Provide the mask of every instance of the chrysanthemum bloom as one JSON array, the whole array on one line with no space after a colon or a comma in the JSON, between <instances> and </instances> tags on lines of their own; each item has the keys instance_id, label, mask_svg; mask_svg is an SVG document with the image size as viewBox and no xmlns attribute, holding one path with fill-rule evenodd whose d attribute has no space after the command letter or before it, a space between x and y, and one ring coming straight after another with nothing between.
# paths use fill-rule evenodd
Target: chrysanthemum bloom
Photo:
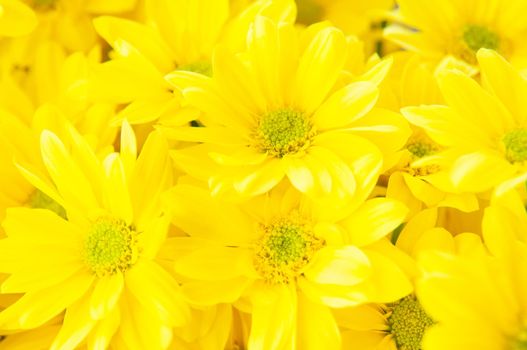
<instances>
[{"instance_id":1,"label":"chrysanthemum bloom","mask_svg":"<svg viewBox=\"0 0 527 350\"><path fill-rule=\"evenodd\" d=\"M495 188L498 195L527 180L527 162L527 104L524 97L527 93L527 82L520 73L495 52L490 50L481 50L477 55L481 67L483 86L460 72L446 72L439 76L439 84L447 106L425 106L404 108L402 112L410 122L423 128L429 137L446 150L441 155L451 164L450 177L458 191L478 193Z\"/></svg>"},{"instance_id":2,"label":"chrysanthemum bloom","mask_svg":"<svg viewBox=\"0 0 527 350\"><path fill-rule=\"evenodd\" d=\"M171 341L172 327L183 324L189 315L175 279L156 261L156 254L165 238L170 218L165 215L159 200L160 194L171 184L172 170L168 157L168 146L159 133L150 134L138 158L134 135L129 125L124 123L121 135L121 152L108 155L101 163L84 139L70 127L71 145L69 150L55 134L44 130L41 137L42 158L52 182L25 170L25 175L35 187L57 202L65 209L67 220L49 210L25 208L10 208L3 223L7 238L0 241L0 271L11 275L1 286L2 293L23 293L22 298L0 313L0 329L8 330L29 329L38 327L65 310L64 322L50 349L73 349L84 340L89 347L105 349L108 345L120 349L166 349Z\"/></svg>"},{"instance_id":3,"label":"chrysanthemum bloom","mask_svg":"<svg viewBox=\"0 0 527 350\"><path fill-rule=\"evenodd\" d=\"M89 142L91 146L98 154L111 152L117 129L108 127L109 120L114 116L112 107L106 106L94 106L86 112L67 118L58 107L49 104L38 108L34 116L29 120L12 114L5 110L0 109L0 157L0 213L0 222L4 218L7 208L23 206L34 208L48 209L63 217L67 217L63 207L45 194L33 184L27 181L16 166L15 161L34 172L45 176L46 170L41 158L39 142L41 131L45 129L52 131L67 142L69 148L68 131L67 124L71 121L75 121L79 131ZM4 234L1 227L0 233Z\"/></svg>"},{"instance_id":4,"label":"chrysanthemum bloom","mask_svg":"<svg viewBox=\"0 0 527 350\"><path fill-rule=\"evenodd\" d=\"M235 307L251 315L251 331L248 342L248 349L289 349L297 347L303 349L340 349L340 338L338 328L330 312L330 307L344 307L372 301L381 302L395 301L412 291L410 282L397 264L382 253L382 249L370 246L387 235L405 218L407 211L402 203L382 198L368 200L350 211L328 205L316 205L284 182L282 187L239 204L233 204L211 196L207 190L189 185L178 185L172 190L173 222L191 237L172 238L180 253L175 259L175 270L184 280L182 289L189 301L198 305L213 305L221 303L234 303Z\"/></svg>"},{"instance_id":5,"label":"chrysanthemum bloom","mask_svg":"<svg viewBox=\"0 0 527 350\"><path fill-rule=\"evenodd\" d=\"M388 172L389 176L388 180L386 196L402 201L411 209L411 215L416 215L421 209L432 207L448 207L458 209L465 212L472 212L478 209L478 201L475 195L471 193L460 193L453 185L449 177L450 164L443 158L437 156L443 148L432 140L420 129L414 127L414 131L401 153L401 158L399 164Z\"/></svg>"},{"instance_id":6,"label":"chrysanthemum bloom","mask_svg":"<svg viewBox=\"0 0 527 350\"><path fill-rule=\"evenodd\" d=\"M381 22L387 18L387 14L394 6L394 0L375 0L366 2L358 0L296 0L298 9L297 22L301 24L308 25L324 20L329 21L347 34L357 36L366 43L368 52L373 53L377 48L377 43L380 39L382 30Z\"/></svg>"},{"instance_id":7,"label":"chrysanthemum bloom","mask_svg":"<svg viewBox=\"0 0 527 350\"><path fill-rule=\"evenodd\" d=\"M346 198L353 194L358 184L355 180L358 172L366 172L375 177L383 165L383 156L392 155L404 144L409 133L408 125L399 114L374 107L378 96L377 86L373 82L359 81L342 86L338 84L347 58L348 44L342 32L333 27L315 25L307 29L299 39L292 24L278 24L260 15L255 21L248 36L248 50L242 54L235 54L219 46L214 55L214 76L210 78L189 72L174 72L167 76L168 81L181 90L188 103L205 112L201 120L205 127L195 128L185 127L164 129L168 136L181 140L202 142L203 144L173 152L179 164L192 174L208 180L213 193L233 191L248 196L264 193L274 187L286 176L297 189L304 193ZM208 158L213 163L211 168L205 169L199 164Z\"/></svg>"},{"instance_id":8,"label":"chrysanthemum bloom","mask_svg":"<svg viewBox=\"0 0 527 350\"><path fill-rule=\"evenodd\" d=\"M30 7L26 5L23 1L17 0L0 0L0 6L2 9L2 13L0 19L0 36L15 37L26 35L32 32L37 25L37 17Z\"/></svg>"},{"instance_id":9,"label":"chrysanthemum bloom","mask_svg":"<svg viewBox=\"0 0 527 350\"><path fill-rule=\"evenodd\" d=\"M479 255L457 256L441 254L429 254L422 256L421 265L426 273L416 289L426 311L436 320L437 324L430 328L423 340L423 350L450 349L516 350L525 349L527 345L526 329L527 311L525 276L527 272L527 251L526 238L527 216L524 211L521 218L515 215L505 207L493 205L486 210L483 222L483 232L485 243L492 256Z\"/></svg>"},{"instance_id":10,"label":"chrysanthemum bloom","mask_svg":"<svg viewBox=\"0 0 527 350\"><path fill-rule=\"evenodd\" d=\"M117 0L111 1L89 0L23 0L34 12L38 21L38 25L29 37L22 39L33 44L40 42L49 41L56 43L68 53L79 51L88 52L97 44L99 39L96 34L92 21L95 16L102 14L111 14L116 15L125 14L129 15L139 1L135 0Z\"/></svg>"},{"instance_id":11,"label":"chrysanthemum bloom","mask_svg":"<svg viewBox=\"0 0 527 350\"><path fill-rule=\"evenodd\" d=\"M413 293L393 303L381 304L367 304L345 309L333 310L339 325L343 330L342 334L344 347L351 349L372 350L422 350L421 342L426 330L435 322L425 311L416 297ZM480 237L471 233L465 233L454 236L444 229L435 227L436 219L436 209L426 209L418 214L406 224L402 232L393 236L391 240L396 242L391 255L399 261L399 265L404 267L406 272L413 281L419 276L419 271L416 261L422 253L430 250L462 255L471 254L484 254L485 250Z\"/></svg>"},{"instance_id":12,"label":"chrysanthemum bloom","mask_svg":"<svg viewBox=\"0 0 527 350\"><path fill-rule=\"evenodd\" d=\"M290 0L271 1L267 0L257 1L235 18L231 18L228 0L198 0L194 1L182 0L146 0L145 4L146 8L147 24L120 18L105 16L97 18L94 23L97 31L113 48L112 59L95 68L93 74L88 83L90 97L95 101L129 104L119 115L119 119L126 118L132 123L145 123L155 120L168 111L172 113L179 108L179 99L173 97L171 86L164 80L164 76L175 69L192 71L208 75L212 75L211 58L213 49L218 42L230 41L242 42L251 20L259 13L281 20L289 17L289 21L294 21L294 3ZM194 118L184 113L178 119L181 124L185 124Z\"/></svg>"},{"instance_id":13,"label":"chrysanthemum bloom","mask_svg":"<svg viewBox=\"0 0 527 350\"><path fill-rule=\"evenodd\" d=\"M418 52L428 58L437 61L442 61L447 56L457 62L452 62L459 68L463 67L469 72L475 73L477 64L476 53L481 48L496 50L517 65L525 67L527 63L526 57L527 47L523 39L527 30L527 23L522 19L527 10L527 4L522 0L507 0L503 1L483 0L462 1L452 0L433 0L429 1L411 0L398 0L398 13L400 21L410 27L396 26L389 27L385 32L386 37L407 49Z\"/></svg>"}]
</instances>

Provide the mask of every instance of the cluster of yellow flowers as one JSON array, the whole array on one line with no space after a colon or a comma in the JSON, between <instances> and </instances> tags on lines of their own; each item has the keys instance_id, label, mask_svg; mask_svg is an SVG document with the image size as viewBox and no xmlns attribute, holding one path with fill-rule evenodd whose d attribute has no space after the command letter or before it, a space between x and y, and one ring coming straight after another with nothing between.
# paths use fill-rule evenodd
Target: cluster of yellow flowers
<instances>
[{"instance_id":1,"label":"cluster of yellow flowers","mask_svg":"<svg viewBox=\"0 0 527 350\"><path fill-rule=\"evenodd\" d=\"M0 350L127 350L364 350L526 350L527 343L527 0L0 0Z\"/></svg>"}]
</instances>

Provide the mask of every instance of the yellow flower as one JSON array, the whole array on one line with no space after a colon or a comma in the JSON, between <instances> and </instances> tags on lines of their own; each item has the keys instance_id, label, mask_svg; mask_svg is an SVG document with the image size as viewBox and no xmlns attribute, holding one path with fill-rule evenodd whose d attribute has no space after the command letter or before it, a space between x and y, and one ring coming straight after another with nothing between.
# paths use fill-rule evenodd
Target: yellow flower
<instances>
[{"instance_id":1,"label":"yellow flower","mask_svg":"<svg viewBox=\"0 0 527 350\"><path fill-rule=\"evenodd\" d=\"M491 255L478 254L454 256L449 254L428 254L421 257L420 263L425 273L417 288L418 295L425 309L438 323L429 330L423 340L423 349L480 349L497 350L524 349L527 344L526 336L527 318L527 306L525 278L527 263L526 227L527 217L525 210L518 216L507 207L494 204L486 209L483 221L483 231L485 243Z\"/></svg>"},{"instance_id":2,"label":"yellow flower","mask_svg":"<svg viewBox=\"0 0 527 350\"><path fill-rule=\"evenodd\" d=\"M450 177L457 191L478 193L496 188L497 194L503 193L521 183L527 179L526 163L527 159L527 123L525 119L527 104L523 97L527 92L527 82L522 75L494 51L481 49L478 54L482 75L483 87L466 75L454 71L442 73L438 78L441 90L448 106L425 106L404 108L402 112L410 122L423 128L430 138L445 148L446 163L451 162Z\"/></svg>"},{"instance_id":3,"label":"yellow flower","mask_svg":"<svg viewBox=\"0 0 527 350\"><path fill-rule=\"evenodd\" d=\"M367 52L371 54L378 50L377 46L381 38L382 28L382 22L387 19L387 14L395 5L393 0L375 0L366 2L357 0L297 0L296 2L298 7L297 22L304 25L309 25L324 20L329 21L347 34L357 36L367 44Z\"/></svg>"},{"instance_id":4,"label":"yellow flower","mask_svg":"<svg viewBox=\"0 0 527 350\"><path fill-rule=\"evenodd\" d=\"M122 127L120 153L111 153L101 163L83 138L69 126L70 149L54 134L46 130L42 132L41 141L42 158L51 181L25 170L24 174L34 186L65 208L67 220L48 210L25 208L9 208L3 225L8 237L0 241L0 271L11 275L1 286L2 293L25 293L18 301L0 313L0 328L6 330L31 329L39 326L65 310L64 322L50 349L72 349L85 340L88 345L106 348L110 343L119 348L139 348L166 349L171 341L172 327L183 324L189 315L175 279L156 261L156 254L165 238L169 222L161 206L160 195L171 183L172 170L168 157L168 146L159 133L151 134L138 157L134 134L126 122Z\"/></svg>"},{"instance_id":5,"label":"yellow flower","mask_svg":"<svg viewBox=\"0 0 527 350\"><path fill-rule=\"evenodd\" d=\"M514 63L524 67L527 63L525 59L526 47L523 38L527 25L523 19L523 15L527 10L527 4L521 0L500 1L486 0L467 1L447 0L432 0L428 1L414 0L398 0L398 17L404 26L391 26L385 32L385 36L405 48L418 52L429 59L440 61L447 57L453 58L459 62L453 64L460 68L464 66L466 70L473 73L477 71L473 65L477 65L476 54L481 47L498 51Z\"/></svg>"},{"instance_id":6,"label":"yellow flower","mask_svg":"<svg viewBox=\"0 0 527 350\"><path fill-rule=\"evenodd\" d=\"M26 35L32 32L37 25L37 18L32 9L19 0L2 0L0 3L0 36L16 37Z\"/></svg>"},{"instance_id":7,"label":"yellow flower","mask_svg":"<svg viewBox=\"0 0 527 350\"><path fill-rule=\"evenodd\" d=\"M216 50L213 63L215 75L211 78L188 72L174 72L166 77L171 83L182 90L186 101L205 113L200 120L205 128L175 127L163 129L169 137L181 140L203 142L199 145L173 153L179 164L193 175L207 179L214 193L234 191L248 196L264 193L274 187L286 176L299 191L313 195L330 195L336 198L347 198L353 195L358 182L354 180L362 171L376 177L383 164L383 159L391 156L404 144L410 130L399 114L375 107L379 90L374 82L358 81L340 87L339 82L347 58L348 44L342 32L333 27L315 25L307 29L301 39L297 38L293 25L279 24L261 16L256 19L248 36L249 49L244 54L234 54L220 47ZM208 160L212 165L207 169L198 163ZM208 177L203 171L209 170Z\"/></svg>"},{"instance_id":8,"label":"yellow flower","mask_svg":"<svg viewBox=\"0 0 527 350\"><path fill-rule=\"evenodd\" d=\"M25 179L15 164L15 161L31 171L45 176L46 170L40 157L39 138L41 131L45 129L51 130L66 141L68 133L68 123L74 121L79 130L88 141L93 149L100 155L109 153L112 149L117 129L108 127L108 123L113 114L113 108L105 106L94 106L85 113L78 115L66 117L55 105L45 105L37 109L36 114L27 121L4 110L0 110L0 147L4 151L0 153L1 174L0 191L0 222L4 217L7 208L22 206L51 210L61 216L66 217L64 208ZM4 234L1 227L0 233Z\"/></svg>"},{"instance_id":9,"label":"yellow flower","mask_svg":"<svg viewBox=\"0 0 527 350\"><path fill-rule=\"evenodd\" d=\"M414 294L410 294L397 301L385 304L367 304L333 311L342 330L344 348L367 350L397 350L420 350L423 336L428 328L436 322L428 315ZM402 232L393 235L391 240L395 242L396 248L384 245L383 252L395 259L413 281L421 275L415 259L430 251L438 251L452 254L469 255L486 254L480 236L470 233L465 233L454 236L444 229L436 227L437 211L433 209L426 209L418 214L403 227Z\"/></svg>"},{"instance_id":10,"label":"yellow flower","mask_svg":"<svg viewBox=\"0 0 527 350\"><path fill-rule=\"evenodd\" d=\"M338 349L340 342L338 329L330 311L330 307L342 307L370 302L391 302L411 292L411 285L401 269L379 249L370 245L381 240L403 220L407 211L401 203L389 199L377 198L358 203L352 208L339 208L330 205L311 202L284 182L281 187L261 196L236 204L211 196L207 190L189 185L180 185L173 188L170 199L173 204L173 223L191 236L168 239L180 252L175 259L175 271L185 281L182 288L189 301L197 305L213 305L221 303L231 303L242 311L251 314L252 324L248 344L249 349L290 349L295 342L301 349Z\"/></svg>"},{"instance_id":11,"label":"yellow flower","mask_svg":"<svg viewBox=\"0 0 527 350\"><path fill-rule=\"evenodd\" d=\"M178 113L180 99L172 94L171 88L164 79L164 75L176 69L195 72L208 75L212 74L211 59L213 48L220 42L242 42L252 17L260 13L270 16L278 20L289 17L293 6L290 0L273 1L267 0L257 1L235 18L231 18L228 0L199 0L193 1L147 0L145 4L147 11L147 24L125 19L107 16L98 17L94 22L97 31L113 48L112 59L95 68L88 84L91 98L96 101L129 104L119 115L120 120L126 118L133 124L150 122L166 114ZM188 115L183 114L178 119L181 124L189 123Z\"/></svg>"}]
</instances>

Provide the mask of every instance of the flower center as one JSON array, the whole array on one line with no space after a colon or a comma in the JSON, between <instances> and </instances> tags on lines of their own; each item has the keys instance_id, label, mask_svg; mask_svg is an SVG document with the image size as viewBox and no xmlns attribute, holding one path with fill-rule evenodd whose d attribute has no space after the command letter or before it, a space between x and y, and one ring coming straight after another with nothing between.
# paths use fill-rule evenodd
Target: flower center
<instances>
[{"instance_id":1,"label":"flower center","mask_svg":"<svg viewBox=\"0 0 527 350\"><path fill-rule=\"evenodd\" d=\"M313 23L321 21L323 17L323 7L314 0L296 0L297 8L297 22L305 25L309 25Z\"/></svg>"},{"instance_id":2,"label":"flower center","mask_svg":"<svg viewBox=\"0 0 527 350\"><path fill-rule=\"evenodd\" d=\"M523 328L519 333L512 341L510 344L509 350L527 350L527 329Z\"/></svg>"},{"instance_id":3,"label":"flower center","mask_svg":"<svg viewBox=\"0 0 527 350\"><path fill-rule=\"evenodd\" d=\"M63 219L67 219L66 211L63 207L54 200L39 190L37 188L30 196L27 201L27 205L32 208L47 209L52 211L63 218Z\"/></svg>"},{"instance_id":4,"label":"flower center","mask_svg":"<svg viewBox=\"0 0 527 350\"><path fill-rule=\"evenodd\" d=\"M463 29L461 37L461 47L458 51L458 55L464 60L472 64L477 64L476 54L479 49L483 48L497 50L500 48L500 38L496 32L492 31L487 27L479 25L466 25Z\"/></svg>"},{"instance_id":5,"label":"flower center","mask_svg":"<svg viewBox=\"0 0 527 350\"><path fill-rule=\"evenodd\" d=\"M488 29L487 27L478 25L467 25L463 31L463 39L466 44L473 52L477 52L481 48L496 50L498 49L500 41L499 36L494 32Z\"/></svg>"},{"instance_id":6,"label":"flower center","mask_svg":"<svg viewBox=\"0 0 527 350\"><path fill-rule=\"evenodd\" d=\"M272 155L280 158L287 154L293 154L305 149L309 146L311 140L315 133L314 128L310 120L306 117L304 113L290 109L282 109L280 110L268 113L261 118L258 123L255 134L260 149L264 152L268 152Z\"/></svg>"},{"instance_id":7,"label":"flower center","mask_svg":"<svg viewBox=\"0 0 527 350\"><path fill-rule=\"evenodd\" d=\"M430 143L424 142L414 142L407 145L407 149L413 156L417 158L421 158L432 154L437 151L437 147L434 145Z\"/></svg>"},{"instance_id":8,"label":"flower center","mask_svg":"<svg viewBox=\"0 0 527 350\"><path fill-rule=\"evenodd\" d=\"M122 220L110 217L100 217L92 224L84 243L85 260L87 264L96 275L100 277L108 275L112 275L119 272L124 272L135 263L138 257L137 238L137 234L133 228L129 226Z\"/></svg>"},{"instance_id":9,"label":"flower center","mask_svg":"<svg viewBox=\"0 0 527 350\"><path fill-rule=\"evenodd\" d=\"M503 136L502 141L505 147L505 155L507 160L511 163L523 162L527 160L527 129L518 129L509 132Z\"/></svg>"},{"instance_id":10,"label":"flower center","mask_svg":"<svg viewBox=\"0 0 527 350\"><path fill-rule=\"evenodd\" d=\"M391 305L391 314L387 320L391 334L392 334L396 343L398 349L411 350L421 350L421 343L424 333L428 327L435 323L425 312L415 297L416 296L408 296Z\"/></svg>"},{"instance_id":11,"label":"flower center","mask_svg":"<svg viewBox=\"0 0 527 350\"><path fill-rule=\"evenodd\" d=\"M212 71L212 66L210 62L206 61L199 61L191 63L190 63L178 66L178 70L187 71L188 71L208 76L208 77L212 77L213 72Z\"/></svg>"},{"instance_id":12,"label":"flower center","mask_svg":"<svg viewBox=\"0 0 527 350\"><path fill-rule=\"evenodd\" d=\"M269 224L262 224L263 237L257 242L254 257L254 264L256 269L263 277L265 281L271 284L285 284L294 280L297 276L301 274L301 270L308 264L315 252L325 245L325 240L316 237L313 232L311 225L296 214L279 218Z\"/></svg>"},{"instance_id":13,"label":"flower center","mask_svg":"<svg viewBox=\"0 0 527 350\"><path fill-rule=\"evenodd\" d=\"M410 174L414 176L424 176L438 172L440 170L440 166L436 164L430 164L422 166L412 166L412 162L413 162L419 159L433 154L441 149L434 143L422 137L418 138L410 141L406 146L406 148L410 154L409 155L408 164L403 167L403 170Z\"/></svg>"}]
</instances>

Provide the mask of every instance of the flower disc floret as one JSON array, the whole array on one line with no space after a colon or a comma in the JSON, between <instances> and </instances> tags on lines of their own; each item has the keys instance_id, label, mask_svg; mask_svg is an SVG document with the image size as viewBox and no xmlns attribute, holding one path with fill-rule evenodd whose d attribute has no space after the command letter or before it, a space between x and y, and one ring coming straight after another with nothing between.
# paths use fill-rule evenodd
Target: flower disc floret
<instances>
[{"instance_id":1,"label":"flower disc floret","mask_svg":"<svg viewBox=\"0 0 527 350\"><path fill-rule=\"evenodd\" d=\"M414 142L407 145L407 149L413 156L417 158L421 158L432 154L437 151L437 147L436 147L432 144L424 142Z\"/></svg>"},{"instance_id":2,"label":"flower disc floret","mask_svg":"<svg viewBox=\"0 0 527 350\"><path fill-rule=\"evenodd\" d=\"M505 156L509 162L514 163L523 162L527 160L527 129L518 129L509 132L503 136L502 141L505 147Z\"/></svg>"},{"instance_id":3,"label":"flower disc floret","mask_svg":"<svg viewBox=\"0 0 527 350\"><path fill-rule=\"evenodd\" d=\"M271 284L284 284L292 282L295 278L301 274L302 270L309 262L315 253L317 251L325 245L325 241L315 236L310 223L296 216L290 217L286 217L280 218L269 224L260 225L264 236L257 242L255 251L254 262L256 270L261 274L265 281Z\"/></svg>"},{"instance_id":4,"label":"flower disc floret","mask_svg":"<svg viewBox=\"0 0 527 350\"><path fill-rule=\"evenodd\" d=\"M500 40L498 35L484 26L476 25L467 25L463 31L463 39L465 43L472 51L477 52L481 48L496 50L499 48Z\"/></svg>"},{"instance_id":5,"label":"flower disc floret","mask_svg":"<svg viewBox=\"0 0 527 350\"><path fill-rule=\"evenodd\" d=\"M523 328L516 337L512 339L510 346L510 350L527 350L527 329Z\"/></svg>"},{"instance_id":6,"label":"flower disc floret","mask_svg":"<svg viewBox=\"0 0 527 350\"><path fill-rule=\"evenodd\" d=\"M417 299L413 296L408 296L391 305L391 313L388 320L389 329L395 340L398 349L405 350L421 350L421 342L426 329L434 323L434 322L425 312Z\"/></svg>"},{"instance_id":7,"label":"flower disc floret","mask_svg":"<svg viewBox=\"0 0 527 350\"><path fill-rule=\"evenodd\" d=\"M306 149L314 135L314 128L310 119L302 112L291 109L281 109L266 114L258 120L258 122L255 134L259 147L262 152L267 152L272 155L280 158L287 154L293 154Z\"/></svg>"},{"instance_id":8,"label":"flower disc floret","mask_svg":"<svg viewBox=\"0 0 527 350\"><path fill-rule=\"evenodd\" d=\"M136 262L138 256L137 241L137 232L123 220L110 217L100 217L92 225L84 242L85 260L87 264L95 275L100 277L115 274L119 272L124 272Z\"/></svg>"}]
</instances>

